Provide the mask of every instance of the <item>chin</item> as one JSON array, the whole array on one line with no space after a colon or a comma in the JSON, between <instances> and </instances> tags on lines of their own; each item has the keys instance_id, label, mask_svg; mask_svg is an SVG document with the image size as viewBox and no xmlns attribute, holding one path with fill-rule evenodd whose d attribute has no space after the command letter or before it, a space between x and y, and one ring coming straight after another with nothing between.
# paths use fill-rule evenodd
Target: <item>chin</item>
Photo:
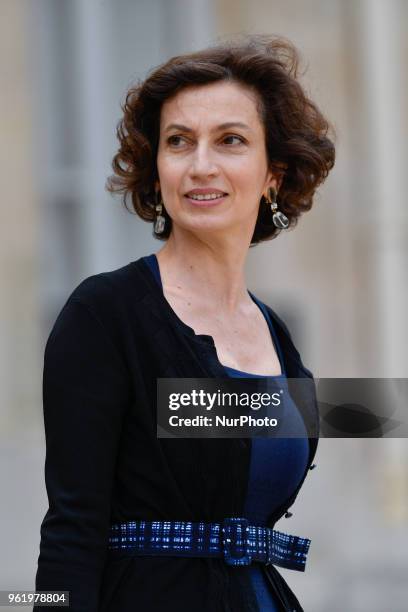
<instances>
[{"instance_id":1,"label":"chin","mask_svg":"<svg viewBox=\"0 0 408 612\"><path fill-rule=\"evenodd\" d=\"M193 214L190 212L181 211L176 215L171 215L171 210L170 213L174 225L178 226L186 230L217 230L226 229L232 224L233 220L230 214L226 214L226 212L218 210L211 211L207 209L202 211L198 210L193 212Z\"/></svg>"},{"instance_id":2,"label":"chin","mask_svg":"<svg viewBox=\"0 0 408 612\"><path fill-rule=\"evenodd\" d=\"M200 219L191 220L186 220L182 222L176 222L176 226L177 225L186 231L190 231L196 233L227 232L231 227L231 223L226 222L225 220L217 219L202 218Z\"/></svg>"}]
</instances>

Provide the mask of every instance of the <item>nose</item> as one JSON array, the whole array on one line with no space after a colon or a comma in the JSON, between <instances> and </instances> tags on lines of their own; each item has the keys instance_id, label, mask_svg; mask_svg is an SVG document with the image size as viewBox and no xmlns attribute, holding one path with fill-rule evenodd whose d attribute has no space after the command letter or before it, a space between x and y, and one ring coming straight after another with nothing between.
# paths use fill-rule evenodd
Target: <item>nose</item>
<instances>
[{"instance_id":1,"label":"nose","mask_svg":"<svg viewBox=\"0 0 408 612\"><path fill-rule=\"evenodd\" d=\"M189 171L190 178L203 178L216 175L220 172L214 159L213 154L209 146L204 142L200 142L196 147L192 155Z\"/></svg>"}]
</instances>

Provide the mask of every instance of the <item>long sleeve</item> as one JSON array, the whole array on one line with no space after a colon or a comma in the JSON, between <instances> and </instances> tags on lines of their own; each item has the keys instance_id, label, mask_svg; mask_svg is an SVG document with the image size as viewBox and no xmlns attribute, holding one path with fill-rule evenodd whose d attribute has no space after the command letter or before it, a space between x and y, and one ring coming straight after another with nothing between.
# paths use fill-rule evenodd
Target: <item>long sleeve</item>
<instances>
[{"instance_id":1,"label":"long sleeve","mask_svg":"<svg viewBox=\"0 0 408 612\"><path fill-rule=\"evenodd\" d=\"M46 444L45 477L49 506L41 526L40 552L36 577L36 590L70 590L70 612L97 612L98 598L107 551L111 499L117 454L124 413L129 401L129 377L122 359L108 332L88 305L75 298L70 298L59 315L46 344L44 359L43 384L43 403ZM36 605L32 611L51 609Z\"/></svg>"}]
</instances>

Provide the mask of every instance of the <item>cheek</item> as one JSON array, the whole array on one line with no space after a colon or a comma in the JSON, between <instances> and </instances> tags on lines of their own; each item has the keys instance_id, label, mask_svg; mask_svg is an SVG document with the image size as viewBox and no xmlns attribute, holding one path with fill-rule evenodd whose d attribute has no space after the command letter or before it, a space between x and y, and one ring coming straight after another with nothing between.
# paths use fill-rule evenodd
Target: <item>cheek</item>
<instances>
[{"instance_id":1,"label":"cheek","mask_svg":"<svg viewBox=\"0 0 408 612\"><path fill-rule=\"evenodd\" d=\"M232 163L225 167L225 171L233 184L239 186L240 190L250 191L258 188L264 178L265 166L262 159L260 159L255 155L248 155L237 160L232 160L236 163Z\"/></svg>"},{"instance_id":2,"label":"cheek","mask_svg":"<svg viewBox=\"0 0 408 612\"><path fill-rule=\"evenodd\" d=\"M164 155L157 157L157 168L159 176L160 181L163 187L167 191L173 191L178 189L183 178L183 169L182 165L174 162L174 160L170 160Z\"/></svg>"},{"instance_id":3,"label":"cheek","mask_svg":"<svg viewBox=\"0 0 408 612\"><path fill-rule=\"evenodd\" d=\"M259 189L262 179L257 176L256 169L250 169L246 168L231 178L231 182L233 190L243 206L247 203L256 199L256 195Z\"/></svg>"}]
</instances>

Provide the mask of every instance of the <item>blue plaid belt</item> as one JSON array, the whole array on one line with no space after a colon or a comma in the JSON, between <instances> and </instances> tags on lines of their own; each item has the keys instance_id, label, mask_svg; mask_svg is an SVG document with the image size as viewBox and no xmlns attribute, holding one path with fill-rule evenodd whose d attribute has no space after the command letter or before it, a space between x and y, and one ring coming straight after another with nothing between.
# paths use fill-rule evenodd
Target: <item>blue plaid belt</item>
<instances>
[{"instance_id":1,"label":"blue plaid belt","mask_svg":"<svg viewBox=\"0 0 408 612\"><path fill-rule=\"evenodd\" d=\"M303 572L311 540L282 533L267 527L250 525L246 518L230 517L224 519L222 523L213 523L178 521L133 521L111 525L108 547L109 551L128 551L133 555L147 555L193 557L223 557L227 564L235 566L249 565L253 560Z\"/></svg>"}]
</instances>

